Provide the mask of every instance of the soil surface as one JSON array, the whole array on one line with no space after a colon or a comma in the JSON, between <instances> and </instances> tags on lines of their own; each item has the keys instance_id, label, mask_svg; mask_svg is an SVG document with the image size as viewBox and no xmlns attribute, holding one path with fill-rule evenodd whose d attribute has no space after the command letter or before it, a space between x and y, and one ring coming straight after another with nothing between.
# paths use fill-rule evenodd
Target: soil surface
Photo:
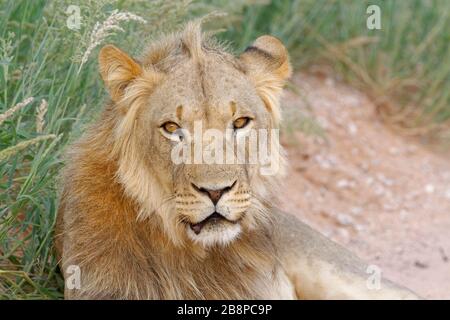
<instances>
[{"instance_id":1,"label":"soil surface","mask_svg":"<svg viewBox=\"0 0 450 320\"><path fill-rule=\"evenodd\" d=\"M286 129L282 136L282 143L286 148L289 165L281 205L283 209L297 216L312 227L351 250L367 261L380 267L384 276L411 289L425 298L450 299L450 158L435 153L417 142L394 133L379 120L374 106L365 95L328 77L297 74L293 80L297 92L289 91L284 95L283 104ZM297 128L298 124L313 134L307 134Z\"/></svg>"}]
</instances>

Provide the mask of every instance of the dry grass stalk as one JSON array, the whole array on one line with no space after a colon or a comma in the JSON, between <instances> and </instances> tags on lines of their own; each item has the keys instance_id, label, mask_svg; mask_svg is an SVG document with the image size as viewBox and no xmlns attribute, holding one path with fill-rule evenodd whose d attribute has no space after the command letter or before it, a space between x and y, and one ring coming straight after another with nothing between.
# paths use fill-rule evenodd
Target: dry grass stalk
<instances>
[{"instance_id":1,"label":"dry grass stalk","mask_svg":"<svg viewBox=\"0 0 450 320\"><path fill-rule=\"evenodd\" d=\"M45 123L45 119L44 119L46 112L47 114L48 106L48 102L44 99L42 99L41 103L38 108L37 110L36 123L36 129L37 133L42 133Z\"/></svg>"},{"instance_id":2,"label":"dry grass stalk","mask_svg":"<svg viewBox=\"0 0 450 320\"><path fill-rule=\"evenodd\" d=\"M6 111L5 113L1 114L0 115L0 125L2 125L4 121L10 117L15 113L26 106L34 100L34 98L33 97L29 97Z\"/></svg>"}]
</instances>

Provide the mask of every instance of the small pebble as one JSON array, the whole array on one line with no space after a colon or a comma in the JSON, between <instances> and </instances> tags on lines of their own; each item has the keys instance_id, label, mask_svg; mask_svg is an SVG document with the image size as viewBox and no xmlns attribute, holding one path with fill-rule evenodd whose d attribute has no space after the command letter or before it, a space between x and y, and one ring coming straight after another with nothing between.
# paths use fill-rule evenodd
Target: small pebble
<instances>
[{"instance_id":1,"label":"small pebble","mask_svg":"<svg viewBox=\"0 0 450 320\"><path fill-rule=\"evenodd\" d=\"M417 268L425 269L429 267L428 266L427 264L420 261L415 261L414 264Z\"/></svg>"},{"instance_id":2,"label":"small pebble","mask_svg":"<svg viewBox=\"0 0 450 320\"><path fill-rule=\"evenodd\" d=\"M427 184L425 187L425 192L429 194L430 194L434 193L435 189L435 187L431 184Z\"/></svg>"}]
</instances>

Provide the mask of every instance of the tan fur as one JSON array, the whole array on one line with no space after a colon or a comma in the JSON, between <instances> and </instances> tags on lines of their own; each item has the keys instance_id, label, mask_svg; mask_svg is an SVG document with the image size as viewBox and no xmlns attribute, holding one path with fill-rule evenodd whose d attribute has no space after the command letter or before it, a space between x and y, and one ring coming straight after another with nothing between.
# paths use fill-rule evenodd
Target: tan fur
<instances>
[{"instance_id":1,"label":"tan fur","mask_svg":"<svg viewBox=\"0 0 450 320\"><path fill-rule=\"evenodd\" d=\"M113 46L104 46L99 55L100 73L112 98L101 116L69 151L63 176L63 189L58 216L56 246L61 259L61 267L65 276L70 265L79 265L81 272L81 289L65 290L65 298L78 299L274 299L340 297L350 298L365 297L361 281L356 280L352 286L344 279L359 279L339 261L344 250L295 222L298 227L287 232L292 223L282 223L288 216L278 213L271 205L282 170L275 176L262 176L257 165L208 165L204 164L176 165L170 160L170 152L173 145L160 129L162 120L175 119L191 130L193 121L201 121L205 127L224 130L236 115L249 113L253 114L255 128L278 128L280 120L279 99L284 82L291 72L287 51L278 39L268 36L261 37L238 58L226 53L223 48L201 34L199 23L190 23L182 33L168 36L150 46L141 59L135 60ZM212 235L209 241L189 234L189 223L196 223L210 214L211 201L193 188L192 183L210 189L234 186L220 200L228 219L239 222L231 227L227 222L203 233ZM401 289L394 289L386 297L407 297ZM319 256L324 248L331 248L332 258ZM312 267L319 266L323 272L315 275ZM237 226L239 231L237 237L229 234ZM290 241L290 235L303 240Z\"/></svg>"}]
</instances>

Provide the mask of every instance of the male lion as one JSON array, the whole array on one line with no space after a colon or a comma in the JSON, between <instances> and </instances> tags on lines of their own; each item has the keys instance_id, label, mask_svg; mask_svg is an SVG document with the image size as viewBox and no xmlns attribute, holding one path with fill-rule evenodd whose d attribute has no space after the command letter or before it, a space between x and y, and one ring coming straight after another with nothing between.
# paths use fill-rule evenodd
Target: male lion
<instances>
[{"instance_id":1,"label":"male lion","mask_svg":"<svg viewBox=\"0 0 450 320\"><path fill-rule=\"evenodd\" d=\"M104 46L99 55L100 72L111 97L101 117L71 149L63 176L63 189L58 217L56 245L66 280L72 276L69 266L74 265L80 267L81 287L66 287L65 298L74 299L264 299L416 298L413 293L381 279L380 285L368 283L367 265L339 246L312 230L292 216L280 212L271 205L275 193L279 192L277 181L282 174L282 168L274 175L262 175L259 164L198 164L173 163L172 152L179 129L191 131L196 121L208 128L231 133L230 140L250 129L277 129L280 124L279 98L284 84L291 72L287 51L279 40L271 36L261 36L238 57L232 56L210 38L202 34L198 23L190 23L181 34L167 36L150 46L138 61L113 46Z\"/></svg>"}]
</instances>

